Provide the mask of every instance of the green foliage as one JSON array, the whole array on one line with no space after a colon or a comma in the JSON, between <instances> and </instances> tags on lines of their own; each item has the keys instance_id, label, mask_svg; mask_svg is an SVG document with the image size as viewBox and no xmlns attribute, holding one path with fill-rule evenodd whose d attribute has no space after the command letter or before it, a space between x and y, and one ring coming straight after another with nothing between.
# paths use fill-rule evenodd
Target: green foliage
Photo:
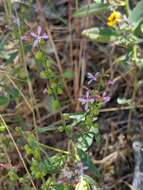
<instances>
[{"instance_id":1,"label":"green foliage","mask_svg":"<svg viewBox=\"0 0 143 190\"><path fill-rule=\"evenodd\" d=\"M32 175L33 175L35 179L43 179L47 174L51 174L50 175L58 173L60 168L63 166L64 160L65 158L62 156L57 154L57 155L50 157L48 157L45 159L40 160L40 161L33 158L32 161L31 165L31 169Z\"/></svg>"},{"instance_id":2,"label":"green foliage","mask_svg":"<svg viewBox=\"0 0 143 190\"><path fill-rule=\"evenodd\" d=\"M131 12L129 17L129 21L132 23L135 23L140 21L143 20L143 11L142 13L143 5L143 1L142 0L138 2L136 6Z\"/></svg>"},{"instance_id":3,"label":"green foliage","mask_svg":"<svg viewBox=\"0 0 143 190\"><path fill-rule=\"evenodd\" d=\"M98 178L100 175L99 171L95 165L93 163L91 159L83 150L79 149L78 148L78 153L79 157L84 164L84 165L88 167L89 171L93 172Z\"/></svg>"},{"instance_id":4,"label":"green foliage","mask_svg":"<svg viewBox=\"0 0 143 190\"><path fill-rule=\"evenodd\" d=\"M117 100L118 105L119 104L131 104L131 99L119 98Z\"/></svg>"},{"instance_id":5,"label":"green foliage","mask_svg":"<svg viewBox=\"0 0 143 190\"><path fill-rule=\"evenodd\" d=\"M89 176L85 175L84 174L83 179L87 181L90 185L95 186L97 185L94 179Z\"/></svg>"},{"instance_id":6,"label":"green foliage","mask_svg":"<svg viewBox=\"0 0 143 190\"><path fill-rule=\"evenodd\" d=\"M41 189L44 190L46 190L50 188L50 189L55 190L71 190L70 185L62 184L55 185L55 181L50 178L42 185Z\"/></svg>"},{"instance_id":7,"label":"green foliage","mask_svg":"<svg viewBox=\"0 0 143 190\"><path fill-rule=\"evenodd\" d=\"M68 69L64 71L64 78L67 79L72 79L74 75L74 73L70 70Z\"/></svg>"},{"instance_id":8,"label":"green foliage","mask_svg":"<svg viewBox=\"0 0 143 190\"><path fill-rule=\"evenodd\" d=\"M8 105L9 102L9 98L5 96L0 96L0 106L4 105Z\"/></svg>"},{"instance_id":9,"label":"green foliage","mask_svg":"<svg viewBox=\"0 0 143 190\"><path fill-rule=\"evenodd\" d=\"M102 14L108 11L109 11L109 7L108 4L98 3L92 3L88 5L86 5L80 8L80 10L79 10L73 14L75 18L76 17L85 17L93 15L97 15Z\"/></svg>"},{"instance_id":10,"label":"green foliage","mask_svg":"<svg viewBox=\"0 0 143 190\"><path fill-rule=\"evenodd\" d=\"M86 181L86 179L85 181L82 177L79 182L76 186L75 190L91 190L90 186L89 185Z\"/></svg>"},{"instance_id":11,"label":"green foliage","mask_svg":"<svg viewBox=\"0 0 143 190\"><path fill-rule=\"evenodd\" d=\"M77 139L77 146L78 148L84 150L82 151L86 151L92 144L93 140L96 134L97 136L99 133L99 132L98 128L92 127L86 132L83 133L85 134L79 134L78 138Z\"/></svg>"},{"instance_id":12,"label":"green foliage","mask_svg":"<svg viewBox=\"0 0 143 190\"><path fill-rule=\"evenodd\" d=\"M95 44L99 51L108 53L111 47L115 48L113 52L119 49L120 55L113 55L107 58L107 62L110 62L110 70L102 68L99 75L93 74L91 82L85 76L85 71L91 70L87 68L86 60L84 65L80 59L85 56L90 46L81 44L79 49L79 54L71 51L69 56L73 62L77 56L79 59L79 65L64 65L63 60L66 60L61 49L55 47L56 42L55 35L49 37L49 41L40 38L38 33L38 46L34 47L31 43L36 39L32 39L31 31L35 31L36 23L34 19L36 16L37 6L33 0L18 3L15 9L12 1L4 1L7 23L0 39L0 55L2 66L0 69L1 74L0 110L5 112L1 115L0 128L0 139L1 143L0 148L3 153L0 157L0 162L4 168L4 178L9 187L13 189L30 190L36 189L43 190L82 190L90 190L98 185L96 181L101 175L92 158L89 154L93 147L93 143L100 144L100 127L98 120L100 109L109 103L112 94L112 86L107 79L110 78L110 71L114 65L117 73L120 65L123 76L134 70L133 77L134 83L130 90L134 94L127 98L119 94L115 101L120 105L129 105L135 106L136 93L138 88L138 70L141 71L143 67L142 53L141 52L143 25L143 1L138 1L132 11L129 6L129 1L106 1L96 0L88 5L82 6L72 14L74 19L82 20L92 15L92 28L87 28L87 23L81 34ZM70 28L67 24L68 19L72 22L71 18L66 19L65 9L61 9L59 15L56 10L60 5L59 1L49 1L44 4L43 0L43 11L45 16L53 18L57 26L59 21ZM112 14L118 11L120 10L121 18L112 18L113 22L109 26L108 21ZM43 28L42 34L51 32L50 27L44 26L44 20L41 24ZM76 39L70 44L66 44L67 49L66 52L77 45L73 44ZM76 28L71 28L70 34L73 40L77 32L75 32ZM79 161L83 164L82 168L75 167ZM80 112L78 101L79 100L84 111ZM69 0L69 7L77 5L78 0L71 5ZM95 16L98 21L93 25ZM8 129L2 120L6 120ZM42 20L42 13L37 20ZM26 36L26 40L22 40L22 36ZM119 81L118 76L114 81ZM19 24L17 19L21 19ZM52 33L56 33L53 28ZM74 113L75 109L79 111ZM115 23L113 19L117 19ZM93 64L90 68L94 68ZM61 14L65 15L62 18ZM87 170L83 167L87 167Z\"/></svg>"},{"instance_id":13,"label":"green foliage","mask_svg":"<svg viewBox=\"0 0 143 190\"><path fill-rule=\"evenodd\" d=\"M53 111L58 111L60 108L60 102L58 100L54 100L54 98L52 101L52 105Z\"/></svg>"},{"instance_id":14,"label":"green foliage","mask_svg":"<svg viewBox=\"0 0 143 190\"><path fill-rule=\"evenodd\" d=\"M11 101L14 100L15 100L20 97L19 91L15 88L9 88L8 90L7 88L7 93L8 93Z\"/></svg>"},{"instance_id":15,"label":"green foliage","mask_svg":"<svg viewBox=\"0 0 143 190\"><path fill-rule=\"evenodd\" d=\"M11 170L10 170L8 174L10 178L10 180L13 180L11 181L16 182L19 178L17 174L17 171L13 169Z\"/></svg>"},{"instance_id":16,"label":"green foliage","mask_svg":"<svg viewBox=\"0 0 143 190\"><path fill-rule=\"evenodd\" d=\"M27 155L32 155L36 160L40 160L41 156L41 148L39 143L33 134L30 134L27 139L28 140L28 144L24 146Z\"/></svg>"},{"instance_id":17,"label":"green foliage","mask_svg":"<svg viewBox=\"0 0 143 190\"><path fill-rule=\"evenodd\" d=\"M85 36L94 41L94 40L98 42L106 43L107 42L111 42L117 40L117 39L119 35L117 32L118 31L116 31L111 28L92 28L90 29L85 30L81 33Z\"/></svg>"}]
</instances>

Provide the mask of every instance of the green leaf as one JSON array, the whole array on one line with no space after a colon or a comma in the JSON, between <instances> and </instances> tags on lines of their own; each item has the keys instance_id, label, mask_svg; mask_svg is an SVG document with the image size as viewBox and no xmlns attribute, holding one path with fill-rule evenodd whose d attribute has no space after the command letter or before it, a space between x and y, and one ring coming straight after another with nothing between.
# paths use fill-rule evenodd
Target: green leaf
<instances>
[{"instance_id":1,"label":"green leaf","mask_svg":"<svg viewBox=\"0 0 143 190\"><path fill-rule=\"evenodd\" d=\"M117 100L118 105L119 104L131 104L132 100L131 99L119 98Z\"/></svg>"},{"instance_id":2,"label":"green leaf","mask_svg":"<svg viewBox=\"0 0 143 190\"><path fill-rule=\"evenodd\" d=\"M37 132L39 133L43 133L56 130L59 128L54 125L49 125L46 127L37 128Z\"/></svg>"},{"instance_id":3,"label":"green leaf","mask_svg":"<svg viewBox=\"0 0 143 190\"><path fill-rule=\"evenodd\" d=\"M6 128L1 122L0 127L0 132L4 132L6 129Z\"/></svg>"},{"instance_id":4,"label":"green leaf","mask_svg":"<svg viewBox=\"0 0 143 190\"><path fill-rule=\"evenodd\" d=\"M36 179L40 179L41 177L41 179L48 174L54 174L58 172L59 172L59 170L63 165L66 157L60 154L56 154L56 155L49 157L49 155L46 159L38 160L37 160L33 158L32 161L31 168L32 174Z\"/></svg>"},{"instance_id":5,"label":"green leaf","mask_svg":"<svg viewBox=\"0 0 143 190\"><path fill-rule=\"evenodd\" d=\"M88 170L95 174L98 178L100 175L99 171L90 158L86 153L84 153L86 152L81 149L76 149L78 150L78 154L81 160L84 164L84 165L88 167Z\"/></svg>"},{"instance_id":6,"label":"green leaf","mask_svg":"<svg viewBox=\"0 0 143 190\"><path fill-rule=\"evenodd\" d=\"M11 100L14 100L20 96L20 94L18 90L14 88L10 88L12 89L8 89L8 93L10 97Z\"/></svg>"},{"instance_id":7,"label":"green leaf","mask_svg":"<svg viewBox=\"0 0 143 190\"><path fill-rule=\"evenodd\" d=\"M11 169L8 173L8 175L11 181L15 182L18 181L19 177L18 178L17 171L15 169Z\"/></svg>"},{"instance_id":8,"label":"green leaf","mask_svg":"<svg viewBox=\"0 0 143 190\"><path fill-rule=\"evenodd\" d=\"M54 99L52 101L52 107L53 111L58 111L60 108L60 102L58 100Z\"/></svg>"},{"instance_id":9,"label":"green leaf","mask_svg":"<svg viewBox=\"0 0 143 190\"><path fill-rule=\"evenodd\" d=\"M68 184L59 184L54 187L56 188L51 190L71 190L70 185ZM45 188L45 190L46 190L46 189Z\"/></svg>"},{"instance_id":10,"label":"green leaf","mask_svg":"<svg viewBox=\"0 0 143 190\"><path fill-rule=\"evenodd\" d=\"M142 0L138 2L136 6L132 11L128 19L129 19L129 22L133 23L138 22L138 21L143 19L143 0Z\"/></svg>"},{"instance_id":11,"label":"green leaf","mask_svg":"<svg viewBox=\"0 0 143 190\"><path fill-rule=\"evenodd\" d=\"M110 9L109 5L101 3L90 3L92 4L83 6L77 11L72 15L75 17L82 17L94 15L102 14L109 11Z\"/></svg>"},{"instance_id":12,"label":"green leaf","mask_svg":"<svg viewBox=\"0 0 143 190\"><path fill-rule=\"evenodd\" d=\"M14 53L9 54L9 57L6 62L8 64L12 63L15 58L16 58L17 54L17 52L12 52Z\"/></svg>"},{"instance_id":13,"label":"green leaf","mask_svg":"<svg viewBox=\"0 0 143 190\"><path fill-rule=\"evenodd\" d=\"M93 139L95 135L95 134L99 133L99 129L97 128L91 127L93 128L90 128L89 132L88 132L84 134L82 134L78 137L77 142L77 146L78 148L84 150L82 151L86 151L91 145L93 141Z\"/></svg>"},{"instance_id":14,"label":"green leaf","mask_svg":"<svg viewBox=\"0 0 143 190\"><path fill-rule=\"evenodd\" d=\"M83 179L85 179L90 185L94 186L98 185L97 184L94 179L89 176L85 175L84 174Z\"/></svg>"},{"instance_id":15,"label":"green leaf","mask_svg":"<svg viewBox=\"0 0 143 190\"><path fill-rule=\"evenodd\" d=\"M84 178L82 177L78 183L75 188L75 190L91 190L90 186Z\"/></svg>"},{"instance_id":16,"label":"green leaf","mask_svg":"<svg viewBox=\"0 0 143 190\"><path fill-rule=\"evenodd\" d=\"M1 50L0 53L0 58L3 59L7 60L10 59L10 56L8 52L4 51Z\"/></svg>"},{"instance_id":17,"label":"green leaf","mask_svg":"<svg viewBox=\"0 0 143 190\"><path fill-rule=\"evenodd\" d=\"M74 75L73 71L72 71L68 69L64 71L64 78L67 79L72 79Z\"/></svg>"},{"instance_id":18,"label":"green leaf","mask_svg":"<svg viewBox=\"0 0 143 190\"><path fill-rule=\"evenodd\" d=\"M8 97L4 96L0 96L0 106L6 105L10 102L9 101Z\"/></svg>"},{"instance_id":19,"label":"green leaf","mask_svg":"<svg viewBox=\"0 0 143 190\"><path fill-rule=\"evenodd\" d=\"M85 113L64 113L63 115L65 120L73 119L74 120L78 121L78 122L86 120L85 119Z\"/></svg>"},{"instance_id":20,"label":"green leaf","mask_svg":"<svg viewBox=\"0 0 143 190\"><path fill-rule=\"evenodd\" d=\"M135 25L133 30L133 34L138 37L142 37L143 27L143 19L142 21L138 21Z\"/></svg>"},{"instance_id":21,"label":"green leaf","mask_svg":"<svg viewBox=\"0 0 143 190\"><path fill-rule=\"evenodd\" d=\"M45 59L44 55L42 51L37 51L35 55L35 59L39 61L44 62L45 60Z\"/></svg>"},{"instance_id":22,"label":"green leaf","mask_svg":"<svg viewBox=\"0 0 143 190\"><path fill-rule=\"evenodd\" d=\"M118 33L114 30L110 28L92 28L90 29L84 30L82 33L82 34L92 40L96 40L94 41L105 43L110 41L111 42L117 40L118 36Z\"/></svg>"}]
</instances>

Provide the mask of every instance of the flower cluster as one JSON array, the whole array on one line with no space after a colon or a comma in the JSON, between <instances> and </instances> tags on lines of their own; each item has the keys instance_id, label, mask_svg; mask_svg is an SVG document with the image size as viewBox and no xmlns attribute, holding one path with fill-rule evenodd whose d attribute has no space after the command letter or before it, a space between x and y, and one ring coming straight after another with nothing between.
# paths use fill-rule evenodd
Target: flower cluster
<instances>
[{"instance_id":1,"label":"flower cluster","mask_svg":"<svg viewBox=\"0 0 143 190\"><path fill-rule=\"evenodd\" d=\"M89 93L89 91L87 91L85 96L78 99L82 104L82 105L86 106L84 107L86 111L87 111L89 107L89 103L94 103L95 99L94 98L90 98Z\"/></svg>"},{"instance_id":2,"label":"flower cluster","mask_svg":"<svg viewBox=\"0 0 143 190\"><path fill-rule=\"evenodd\" d=\"M72 168L66 167L62 169L61 173L62 179L61 177L58 181L59 184L68 183L70 179L71 184L72 183L76 182L77 183L79 179L83 176L85 172L88 168L89 167L84 166L82 162L76 162L75 166Z\"/></svg>"},{"instance_id":3,"label":"flower cluster","mask_svg":"<svg viewBox=\"0 0 143 190\"><path fill-rule=\"evenodd\" d=\"M106 91L103 91L102 95L96 95L93 97L90 96L90 92L87 90L84 96L83 96L79 98L78 99L84 107L85 111L88 111L89 109L89 105L95 103L93 102L98 102L96 101L106 103L110 101L110 97ZM97 75L98 77L99 73L94 74L94 75L90 73L87 73L87 77L89 81L88 82L87 84L89 85L93 82L96 82L97 78ZM108 80L107 83L108 86L113 85L113 81L112 80Z\"/></svg>"}]
</instances>

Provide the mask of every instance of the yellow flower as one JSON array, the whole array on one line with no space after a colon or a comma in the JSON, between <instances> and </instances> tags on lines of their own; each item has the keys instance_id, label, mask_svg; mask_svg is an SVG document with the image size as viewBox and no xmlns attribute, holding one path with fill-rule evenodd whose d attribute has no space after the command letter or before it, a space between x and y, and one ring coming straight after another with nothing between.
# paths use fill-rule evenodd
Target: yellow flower
<instances>
[{"instance_id":1,"label":"yellow flower","mask_svg":"<svg viewBox=\"0 0 143 190\"><path fill-rule=\"evenodd\" d=\"M108 26L112 26L118 24L120 21L121 23L121 13L117 11L113 11L111 15L108 17L107 24Z\"/></svg>"}]
</instances>

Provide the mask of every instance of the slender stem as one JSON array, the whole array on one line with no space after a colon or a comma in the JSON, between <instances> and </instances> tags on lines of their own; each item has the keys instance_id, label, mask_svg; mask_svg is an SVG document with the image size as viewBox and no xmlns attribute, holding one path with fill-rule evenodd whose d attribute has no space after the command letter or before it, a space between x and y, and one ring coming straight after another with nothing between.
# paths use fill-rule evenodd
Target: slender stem
<instances>
[{"instance_id":1,"label":"slender stem","mask_svg":"<svg viewBox=\"0 0 143 190\"><path fill-rule=\"evenodd\" d=\"M136 66L137 60L137 47L138 46L134 45L133 50L133 54L134 68L134 82L133 87L132 100L133 104L132 108L134 108L135 106L134 100L135 102L135 100L138 87L137 74L137 64ZM128 125L127 128L129 132L129 130L132 117L132 109L131 109L129 113L128 120Z\"/></svg>"},{"instance_id":2,"label":"slender stem","mask_svg":"<svg viewBox=\"0 0 143 190\"><path fill-rule=\"evenodd\" d=\"M41 143L39 144L43 147L54 151L57 152L69 155L70 153L67 151L66 151L56 148L46 145L45 145Z\"/></svg>"},{"instance_id":3,"label":"slender stem","mask_svg":"<svg viewBox=\"0 0 143 190\"><path fill-rule=\"evenodd\" d=\"M29 90L30 98L31 98L31 102L34 108L35 101L36 103L35 98L31 82L29 78L29 74L27 68L26 62L25 59L25 55L24 50L23 43L21 39L21 30L20 25L18 25L18 29L19 39L20 46L21 62L23 63L25 72L26 74L27 82ZM37 129L38 128L36 119L36 115L34 111L34 109L32 109L33 121L35 129ZM40 115L38 110L37 107L35 107L36 109L37 114L39 118L40 121ZM36 132L36 136L38 140L38 135L37 130L35 130ZM15 10L16 17L18 18L17 11Z\"/></svg>"},{"instance_id":4,"label":"slender stem","mask_svg":"<svg viewBox=\"0 0 143 190\"><path fill-rule=\"evenodd\" d=\"M129 0L126 0L125 5L126 12L129 17L131 10L130 12Z\"/></svg>"},{"instance_id":5,"label":"slender stem","mask_svg":"<svg viewBox=\"0 0 143 190\"><path fill-rule=\"evenodd\" d=\"M4 7L6 15L6 19L9 25L10 25L11 21L11 1L7 0L3 0Z\"/></svg>"}]
</instances>

